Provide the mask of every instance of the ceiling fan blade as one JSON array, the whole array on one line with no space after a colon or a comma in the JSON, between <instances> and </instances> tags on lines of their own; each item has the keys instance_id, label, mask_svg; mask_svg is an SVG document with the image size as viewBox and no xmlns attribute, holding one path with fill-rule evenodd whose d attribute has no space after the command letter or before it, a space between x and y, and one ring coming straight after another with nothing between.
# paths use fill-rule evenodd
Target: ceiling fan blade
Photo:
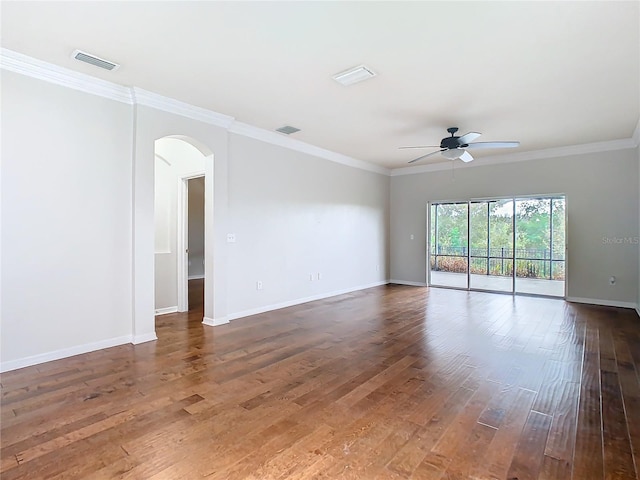
<instances>
[{"instance_id":1,"label":"ceiling fan blade","mask_svg":"<svg viewBox=\"0 0 640 480\"><path fill-rule=\"evenodd\" d=\"M447 149L440 149L442 150L435 151L412 160L407 163L413 163L423 159L442 152L446 150Z\"/></svg>"},{"instance_id":2,"label":"ceiling fan blade","mask_svg":"<svg viewBox=\"0 0 640 480\"><path fill-rule=\"evenodd\" d=\"M470 132L458 138L459 145L469 144L471 142L481 136L481 133L475 132Z\"/></svg>"},{"instance_id":3,"label":"ceiling fan blade","mask_svg":"<svg viewBox=\"0 0 640 480\"><path fill-rule=\"evenodd\" d=\"M397 148L402 149L412 149L431 148L438 148L441 146L439 145L429 145L427 146L402 146Z\"/></svg>"},{"instance_id":4,"label":"ceiling fan blade","mask_svg":"<svg viewBox=\"0 0 640 480\"><path fill-rule=\"evenodd\" d=\"M479 149L500 148L511 148L518 147L521 143L517 141L509 141L507 142L481 142L471 143L465 148L470 149Z\"/></svg>"},{"instance_id":5,"label":"ceiling fan blade","mask_svg":"<svg viewBox=\"0 0 640 480\"><path fill-rule=\"evenodd\" d=\"M473 159L472 155L466 151L458 158L461 160L466 163L472 161Z\"/></svg>"}]
</instances>

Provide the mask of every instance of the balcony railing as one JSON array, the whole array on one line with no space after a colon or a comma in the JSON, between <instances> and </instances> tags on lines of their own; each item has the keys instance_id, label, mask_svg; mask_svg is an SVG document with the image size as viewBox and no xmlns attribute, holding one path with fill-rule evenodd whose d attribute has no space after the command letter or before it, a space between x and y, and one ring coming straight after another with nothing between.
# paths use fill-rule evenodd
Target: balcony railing
<instances>
[{"instance_id":1,"label":"balcony railing","mask_svg":"<svg viewBox=\"0 0 640 480\"><path fill-rule=\"evenodd\" d=\"M533 278L556 280L564 280L565 270L564 250L553 252L549 249L514 249L506 247L493 248L489 249L483 248L472 248L460 247L442 246L438 245L436 249L432 248L431 257L431 270L436 271L467 273L467 260L470 259L470 270L472 274L479 274L503 276L513 276L514 258L516 269L516 277Z\"/></svg>"}]
</instances>

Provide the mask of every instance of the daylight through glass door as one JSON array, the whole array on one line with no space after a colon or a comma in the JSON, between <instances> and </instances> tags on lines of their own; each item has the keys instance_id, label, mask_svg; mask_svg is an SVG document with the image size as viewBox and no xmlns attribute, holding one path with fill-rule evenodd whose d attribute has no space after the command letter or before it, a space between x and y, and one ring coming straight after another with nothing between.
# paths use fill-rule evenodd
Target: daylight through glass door
<instances>
[{"instance_id":1,"label":"daylight through glass door","mask_svg":"<svg viewBox=\"0 0 640 480\"><path fill-rule=\"evenodd\" d=\"M513 200L509 199L470 202L471 222L471 258L470 285L472 289L506 292L513 292Z\"/></svg>"},{"instance_id":2,"label":"daylight through glass door","mask_svg":"<svg viewBox=\"0 0 640 480\"><path fill-rule=\"evenodd\" d=\"M565 293L565 196L537 196L455 202L432 203L429 210L429 285L466 289L563 297Z\"/></svg>"},{"instance_id":3,"label":"daylight through glass door","mask_svg":"<svg viewBox=\"0 0 640 480\"><path fill-rule=\"evenodd\" d=\"M448 203L432 204L431 209L430 258L431 283L435 285L468 289L468 262L469 258L468 251L468 202L459 203Z\"/></svg>"}]
</instances>

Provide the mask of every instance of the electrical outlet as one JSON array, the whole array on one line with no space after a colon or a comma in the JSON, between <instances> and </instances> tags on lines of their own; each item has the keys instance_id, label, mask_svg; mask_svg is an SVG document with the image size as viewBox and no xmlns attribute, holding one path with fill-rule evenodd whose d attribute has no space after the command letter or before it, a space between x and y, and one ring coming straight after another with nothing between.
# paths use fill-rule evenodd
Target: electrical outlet
<instances>
[{"instance_id":1,"label":"electrical outlet","mask_svg":"<svg viewBox=\"0 0 640 480\"><path fill-rule=\"evenodd\" d=\"M228 233L227 236L227 242L230 243L234 243L236 242L236 238L235 234L231 233Z\"/></svg>"},{"instance_id":2,"label":"electrical outlet","mask_svg":"<svg viewBox=\"0 0 640 480\"><path fill-rule=\"evenodd\" d=\"M616 278L615 276L611 276L609 279L609 285L615 285L616 283Z\"/></svg>"},{"instance_id":3,"label":"electrical outlet","mask_svg":"<svg viewBox=\"0 0 640 480\"><path fill-rule=\"evenodd\" d=\"M256 284L256 289L258 290L262 290L263 288L263 282L261 281L257 281Z\"/></svg>"}]
</instances>

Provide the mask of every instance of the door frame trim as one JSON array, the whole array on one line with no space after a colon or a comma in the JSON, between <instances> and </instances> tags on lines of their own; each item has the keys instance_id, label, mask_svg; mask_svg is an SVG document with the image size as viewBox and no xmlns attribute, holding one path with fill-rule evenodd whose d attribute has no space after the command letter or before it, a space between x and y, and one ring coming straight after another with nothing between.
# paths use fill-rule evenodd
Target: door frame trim
<instances>
[{"instance_id":1,"label":"door frame trim","mask_svg":"<svg viewBox=\"0 0 640 480\"><path fill-rule=\"evenodd\" d=\"M197 178L205 177L205 171L199 171L179 176L178 180L177 197L178 204L177 209L177 270L177 306L178 312L185 312L189 310L188 295L188 211L188 181ZM205 181L205 197L206 195L206 179ZM206 256L206 243L205 241L205 258Z\"/></svg>"}]
</instances>

